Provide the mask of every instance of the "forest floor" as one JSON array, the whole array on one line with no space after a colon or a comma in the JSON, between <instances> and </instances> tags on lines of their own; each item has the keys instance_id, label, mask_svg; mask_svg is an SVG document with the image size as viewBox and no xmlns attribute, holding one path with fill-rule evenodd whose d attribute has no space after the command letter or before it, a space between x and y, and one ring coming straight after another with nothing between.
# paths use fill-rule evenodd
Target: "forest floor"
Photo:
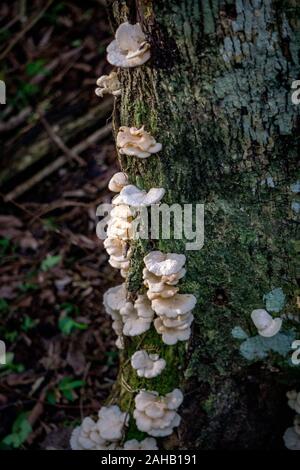
<instances>
[{"instance_id":1,"label":"forest floor","mask_svg":"<svg viewBox=\"0 0 300 470\"><path fill-rule=\"evenodd\" d=\"M112 35L102 1L6 1L0 3L0 79L5 81L7 88L7 104L0 107L0 138L1 142L0 177L1 206L0 213L0 339L5 342L7 350L6 365L0 366L0 448L49 448L62 446L69 429L75 425L85 416L96 412L109 393L117 372L117 357L109 321L102 307L103 292L118 280L109 265L102 244L96 237L96 206L110 199L106 184L117 167L111 128L112 100L102 101L94 93L96 78L110 70L105 60L105 48Z\"/></svg>"}]
</instances>

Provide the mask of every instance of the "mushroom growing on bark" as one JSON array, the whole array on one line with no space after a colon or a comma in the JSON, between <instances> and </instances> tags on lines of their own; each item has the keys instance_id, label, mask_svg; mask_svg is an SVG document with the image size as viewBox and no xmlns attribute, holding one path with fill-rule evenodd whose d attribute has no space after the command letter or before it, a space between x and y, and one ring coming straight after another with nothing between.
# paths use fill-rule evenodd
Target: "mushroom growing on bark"
<instances>
[{"instance_id":1,"label":"mushroom growing on bark","mask_svg":"<svg viewBox=\"0 0 300 470\"><path fill-rule=\"evenodd\" d=\"M153 204L158 204L164 196L165 192L165 188L152 188L147 192L138 188L133 185L126 185L121 191L119 195L115 197L112 201L113 205L117 205L124 204L132 207L136 207L149 206Z\"/></svg>"},{"instance_id":2,"label":"mushroom growing on bark","mask_svg":"<svg viewBox=\"0 0 300 470\"><path fill-rule=\"evenodd\" d=\"M75 428L71 434L70 445L72 450L95 450L116 449L117 443L122 437L124 430L128 423L129 418L126 412L122 412L118 406L112 405L113 406L103 407L99 410L98 416L98 420L96 421L89 417L84 418L81 425Z\"/></svg>"},{"instance_id":3,"label":"mushroom growing on bark","mask_svg":"<svg viewBox=\"0 0 300 470\"><path fill-rule=\"evenodd\" d=\"M121 85L118 79L117 74L117 73L113 71L108 75L104 75L99 78L96 83L99 88L96 88L95 92L97 96L102 97L106 94L111 94L115 96L120 96L121 94Z\"/></svg>"},{"instance_id":4,"label":"mushroom growing on bark","mask_svg":"<svg viewBox=\"0 0 300 470\"><path fill-rule=\"evenodd\" d=\"M133 25L125 22L120 25L116 31L114 40L107 46L107 60L112 65L126 68L139 66L145 63L150 57L150 45L148 43L139 23Z\"/></svg>"},{"instance_id":5,"label":"mushroom growing on bark","mask_svg":"<svg viewBox=\"0 0 300 470\"><path fill-rule=\"evenodd\" d=\"M168 345L173 345L180 341L187 341L190 337L191 333L191 329L190 327L194 319L193 314L189 312L183 315L179 315L175 318L170 318L165 315L161 315L154 320L154 326L158 334L161 334L163 342Z\"/></svg>"},{"instance_id":6,"label":"mushroom growing on bark","mask_svg":"<svg viewBox=\"0 0 300 470\"><path fill-rule=\"evenodd\" d=\"M161 396L155 391L147 391L143 390L139 392L135 398L135 404L134 417L136 421L137 428L141 431L146 432L150 435L156 437L160 436L161 437L171 435L175 426L176 428L180 423L181 419L176 411L181 404L183 400L182 392L178 389L174 389L171 393Z\"/></svg>"},{"instance_id":7,"label":"mushroom growing on bark","mask_svg":"<svg viewBox=\"0 0 300 470\"><path fill-rule=\"evenodd\" d=\"M154 311L151 307L151 303L145 295L139 295L137 299L134 303L128 302L121 308L120 313L124 324L123 331L124 336L135 336L139 335L143 333L149 329L153 320L154 315Z\"/></svg>"},{"instance_id":8,"label":"mushroom growing on bark","mask_svg":"<svg viewBox=\"0 0 300 470\"><path fill-rule=\"evenodd\" d=\"M128 185L128 179L127 175L123 172L118 172L113 175L108 184L108 187L110 191L119 193L123 188L124 186Z\"/></svg>"},{"instance_id":9,"label":"mushroom growing on bark","mask_svg":"<svg viewBox=\"0 0 300 470\"><path fill-rule=\"evenodd\" d=\"M143 273L144 285L148 288L147 295L150 300L172 297L177 293L179 289L178 287L174 287L185 274L184 266L186 259L185 255L173 253L169 253L165 254L159 251L151 251L144 259L145 266Z\"/></svg>"},{"instance_id":10,"label":"mushroom growing on bark","mask_svg":"<svg viewBox=\"0 0 300 470\"><path fill-rule=\"evenodd\" d=\"M182 269L185 264L186 260L185 255L181 254L173 253L169 253L165 254L159 251L153 251L144 257L144 262L147 269L149 271L156 276L170 276L179 273Z\"/></svg>"},{"instance_id":11,"label":"mushroom growing on bark","mask_svg":"<svg viewBox=\"0 0 300 470\"><path fill-rule=\"evenodd\" d=\"M162 145L155 140L151 135L151 134L146 131L143 125L140 129L133 127L121 126L118 131L116 143L120 153L129 156L134 156L143 159L148 157L152 154L159 152L162 148Z\"/></svg>"},{"instance_id":12,"label":"mushroom growing on bark","mask_svg":"<svg viewBox=\"0 0 300 470\"><path fill-rule=\"evenodd\" d=\"M162 370L166 367L166 362L164 359L160 358L158 354L149 354L144 350L139 350L134 353L131 358L131 363L132 367L136 370L139 377L152 378L157 376L161 374Z\"/></svg>"},{"instance_id":13,"label":"mushroom growing on bark","mask_svg":"<svg viewBox=\"0 0 300 470\"><path fill-rule=\"evenodd\" d=\"M195 307L196 303L196 299L194 295L190 294L180 294L176 293L173 297L165 298L160 298L152 300L152 307L157 315L164 315L170 318L175 318L179 315L184 315L191 311Z\"/></svg>"},{"instance_id":14,"label":"mushroom growing on bark","mask_svg":"<svg viewBox=\"0 0 300 470\"><path fill-rule=\"evenodd\" d=\"M259 334L264 337L271 337L276 335L280 331L282 324L282 318L277 318L273 319L271 315L267 311L263 309L257 309L252 311L251 318L257 329Z\"/></svg>"}]
</instances>

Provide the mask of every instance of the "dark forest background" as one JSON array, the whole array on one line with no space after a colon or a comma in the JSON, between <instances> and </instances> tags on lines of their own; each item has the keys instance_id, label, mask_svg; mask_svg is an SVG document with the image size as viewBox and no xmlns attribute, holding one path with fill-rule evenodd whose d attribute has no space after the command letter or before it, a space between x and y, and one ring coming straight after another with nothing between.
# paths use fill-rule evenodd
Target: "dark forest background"
<instances>
[{"instance_id":1,"label":"dark forest background","mask_svg":"<svg viewBox=\"0 0 300 470\"><path fill-rule=\"evenodd\" d=\"M116 169L115 153L111 130L112 98L102 100L94 94L96 78L112 69L105 59L105 49L111 38L111 31L103 1L10 0L0 2L0 77L7 85L7 104L0 106L0 325L0 337L7 346L7 364L0 367L0 448L48 448L67 445L68 428L77 424L86 415L97 411L108 395L116 374L117 358L109 320L103 312L102 293L115 281L116 273L108 266L106 254L95 234L96 208L99 203L108 200L107 182Z\"/></svg>"}]
</instances>

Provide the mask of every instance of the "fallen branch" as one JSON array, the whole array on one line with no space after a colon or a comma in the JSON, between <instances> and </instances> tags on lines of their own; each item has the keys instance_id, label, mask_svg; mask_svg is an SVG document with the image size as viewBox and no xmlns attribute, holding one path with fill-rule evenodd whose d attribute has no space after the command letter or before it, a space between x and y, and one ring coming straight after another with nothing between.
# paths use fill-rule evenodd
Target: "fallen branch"
<instances>
[{"instance_id":1,"label":"fallen branch","mask_svg":"<svg viewBox=\"0 0 300 470\"><path fill-rule=\"evenodd\" d=\"M28 180L18 186L4 197L5 202L11 201L17 198L38 183L51 174L56 171L66 163L70 160L66 155L62 155L49 165L41 170ZM82 152L98 141L103 139L111 132L112 128L112 124L110 123L95 132L82 142L73 147L71 151L77 154Z\"/></svg>"},{"instance_id":2,"label":"fallen branch","mask_svg":"<svg viewBox=\"0 0 300 470\"><path fill-rule=\"evenodd\" d=\"M17 174L25 170L33 164L45 157L52 151L53 146L53 142L49 137L45 130L40 128L40 122L35 121L26 128L26 133L23 128L20 133L15 133L11 140L5 143L3 147L0 168L0 185ZM76 118L72 115L72 109L55 124L60 130L60 136L64 143L70 147L69 141L73 140L76 135L83 132L87 134L94 131L96 124L108 118L112 109L113 100L109 99L105 99L104 101L91 109L87 114L81 115ZM38 132L39 137L35 138L29 145L26 136L29 131L34 132Z\"/></svg>"}]
</instances>

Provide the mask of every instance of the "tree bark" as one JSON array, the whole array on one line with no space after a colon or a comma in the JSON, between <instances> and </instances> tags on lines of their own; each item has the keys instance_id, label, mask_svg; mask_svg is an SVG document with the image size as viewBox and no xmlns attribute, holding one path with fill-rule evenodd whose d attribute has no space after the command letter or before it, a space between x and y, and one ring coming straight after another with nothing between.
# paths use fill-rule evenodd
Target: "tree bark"
<instances>
[{"instance_id":1,"label":"tree bark","mask_svg":"<svg viewBox=\"0 0 300 470\"><path fill-rule=\"evenodd\" d=\"M115 393L123 408L132 410L134 393L138 389L156 390L163 394L179 386L185 391L185 401L181 410L182 424L178 432L163 442L166 448L220 449L241 448L274 448L282 445L282 435L286 427L291 426L293 415L286 406L285 391L299 386L300 368L292 365L290 359L292 351L284 354L268 350L262 359L245 357L240 351L242 340L232 333L233 328L242 328L249 338L258 334L249 316L254 308L265 308L269 293L279 293L284 299L280 308L274 307L275 315L293 314L293 319L283 323L282 338L300 338L297 276L296 272L297 238L296 170L299 151L299 109L291 101L291 83L299 78L300 10L298 1L244 0L229 1L213 0L139 0L133 1L115 1L109 9L115 29L123 21L140 22L151 44L151 60L140 68L118 70L123 89L121 100L116 102L114 116L115 132L122 125L138 127L142 125L163 145L163 151L145 160L120 155L121 168L130 176L131 182L141 188L163 187L167 190L163 203L205 203L205 243L200 251L187 251L187 273L179 292L195 294L197 298L193 336L188 346L182 343L172 346L163 345L159 336L152 329L143 340L143 345L151 347L167 360L167 368L163 376L150 380L137 379L127 360L137 348L142 338L127 340ZM136 241L128 286L133 295L142 288L143 256L151 249L159 249L165 252L185 253L185 240ZM129 438L140 436L132 420L128 434Z\"/></svg>"}]
</instances>

